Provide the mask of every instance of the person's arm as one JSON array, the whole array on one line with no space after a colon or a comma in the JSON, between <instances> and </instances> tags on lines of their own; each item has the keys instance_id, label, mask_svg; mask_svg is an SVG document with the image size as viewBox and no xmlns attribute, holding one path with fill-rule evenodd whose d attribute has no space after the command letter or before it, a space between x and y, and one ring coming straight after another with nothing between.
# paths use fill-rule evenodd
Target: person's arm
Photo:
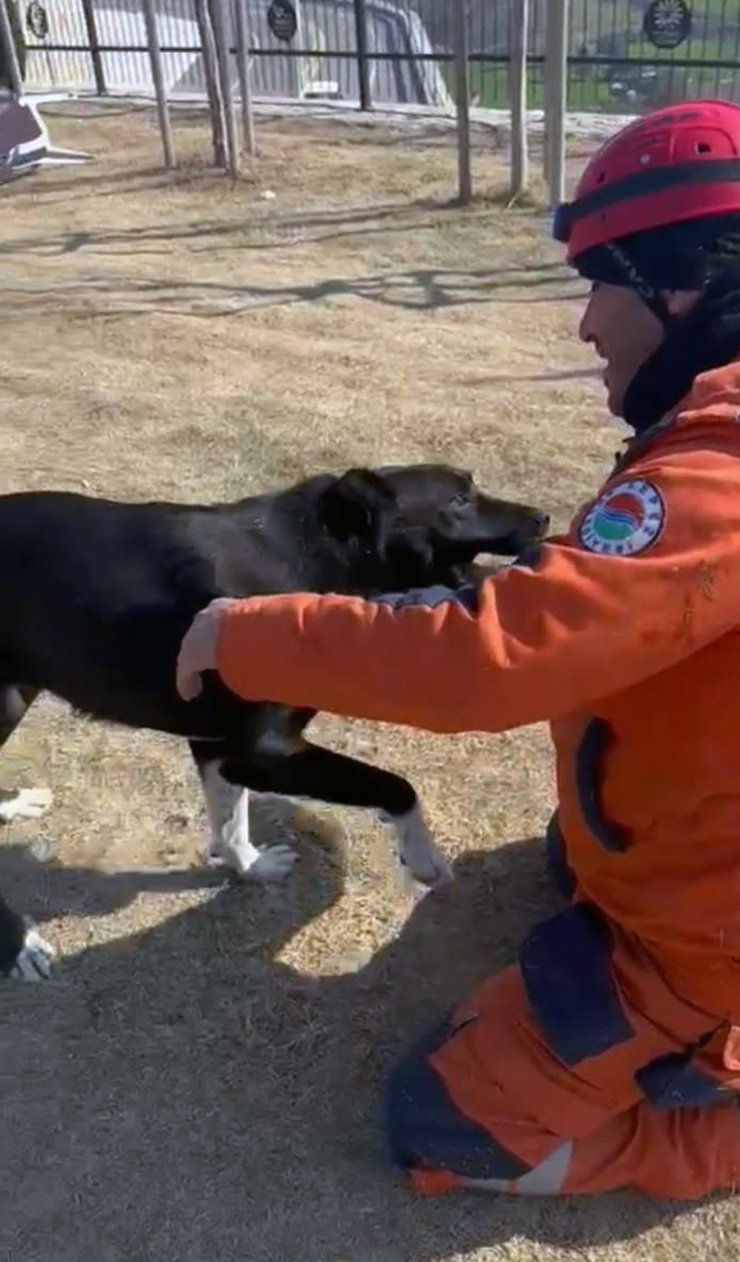
<instances>
[{"instance_id":1,"label":"person's arm","mask_svg":"<svg viewBox=\"0 0 740 1262\"><path fill-rule=\"evenodd\" d=\"M655 538L637 555L618 556L595 550L604 546L599 531L545 544L533 568L517 564L484 581L471 608L462 594L433 592L426 598L389 597L370 601L348 596L293 594L226 603L215 636L213 661L226 685L244 699L273 701L358 717L401 723L437 731L500 730L560 716L634 684L675 664L740 623L740 479L735 458L700 453L656 466L645 485L657 492L658 512L648 495L642 530ZM599 529L618 532L640 519L627 488L635 484L636 474L614 480L622 496L595 520Z\"/></svg>"}]
</instances>

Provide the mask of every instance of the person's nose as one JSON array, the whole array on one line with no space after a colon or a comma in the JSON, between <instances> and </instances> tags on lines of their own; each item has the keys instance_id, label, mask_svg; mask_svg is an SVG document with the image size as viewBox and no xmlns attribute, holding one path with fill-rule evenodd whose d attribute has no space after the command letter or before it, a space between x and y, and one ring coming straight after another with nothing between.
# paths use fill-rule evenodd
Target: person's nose
<instances>
[{"instance_id":1,"label":"person's nose","mask_svg":"<svg viewBox=\"0 0 740 1262\"><path fill-rule=\"evenodd\" d=\"M592 304L590 300L586 304L585 309L581 318L578 331L580 340L587 344L595 342L595 337L591 322Z\"/></svg>"}]
</instances>

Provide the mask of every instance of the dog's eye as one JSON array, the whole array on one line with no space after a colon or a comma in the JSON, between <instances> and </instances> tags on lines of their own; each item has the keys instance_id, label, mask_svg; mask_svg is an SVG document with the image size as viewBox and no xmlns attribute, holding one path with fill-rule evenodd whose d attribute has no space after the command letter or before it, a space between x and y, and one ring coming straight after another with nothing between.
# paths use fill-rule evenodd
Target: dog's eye
<instances>
[{"instance_id":1,"label":"dog's eye","mask_svg":"<svg viewBox=\"0 0 740 1262\"><path fill-rule=\"evenodd\" d=\"M451 507L458 508L466 507L469 502L469 497L464 493L458 493L451 498L450 505Z\"/></svg>"}]
</instances>

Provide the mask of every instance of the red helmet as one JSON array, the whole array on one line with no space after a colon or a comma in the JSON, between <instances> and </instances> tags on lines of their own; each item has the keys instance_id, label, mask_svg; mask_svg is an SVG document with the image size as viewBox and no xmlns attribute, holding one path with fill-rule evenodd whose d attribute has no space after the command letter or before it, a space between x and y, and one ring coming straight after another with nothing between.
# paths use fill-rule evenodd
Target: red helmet
<instances>
[{"instance_id":1,"label":"red helmet","mask_svg":"<svg viewBox=\"0 0 740 1262\"><path fill-rule=\"evenodd\" d=\"M740 210L740 105L724 101L709 100L688 102L666 107L635 120L606 142L588 164L578 184L574 200L557 208L553 232L557 240L568 245L567 260L571 263L584 251L633 233L681 222Z\"/></svg>"}]
</instances>

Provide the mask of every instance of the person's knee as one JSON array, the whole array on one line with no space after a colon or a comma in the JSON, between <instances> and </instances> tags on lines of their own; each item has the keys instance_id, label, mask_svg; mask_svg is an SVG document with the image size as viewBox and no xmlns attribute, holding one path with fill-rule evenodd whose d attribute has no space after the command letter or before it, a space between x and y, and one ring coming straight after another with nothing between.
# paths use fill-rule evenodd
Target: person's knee
<instances>
[{"instance_id":1,"label":"person's knee","mask_svg":"<svg viewBox=\"0 0 740 1262\"><path fill-rule=\"evenodd\" d=\"M436 1190L473 1180L510 1182L528 1174L531 1167L501 1146L483 1127L464 1115L452 1100L444 1082L431 1065L429 1057L456 1034L447 1020L424 1037L393 1069L388 1083L386 1101L387 1136L394 1162L411 1175L419 1190Z\"/></svg>"}]
</instances>

